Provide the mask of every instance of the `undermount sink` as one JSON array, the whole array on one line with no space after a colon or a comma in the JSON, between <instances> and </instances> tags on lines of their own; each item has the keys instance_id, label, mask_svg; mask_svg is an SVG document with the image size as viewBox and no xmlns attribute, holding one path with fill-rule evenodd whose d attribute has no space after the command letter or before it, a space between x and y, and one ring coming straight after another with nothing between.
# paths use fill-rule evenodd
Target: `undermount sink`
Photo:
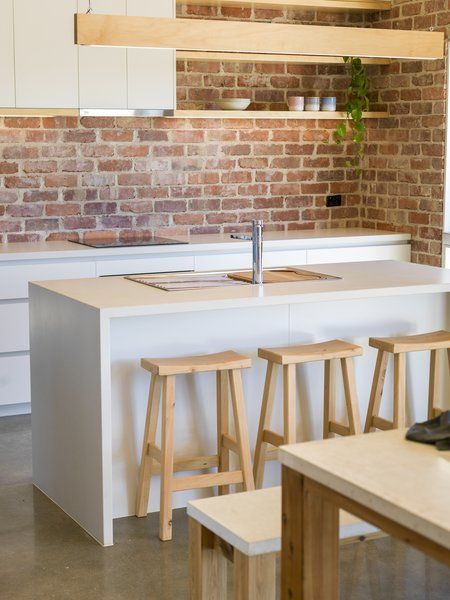
<instances>
[{"instance_id":1,"label":"undermount sink","mask_svg":"<svg viewBox=\"0 0 450 600\"><path fill-rule=\"evenodd\" d=\"M252 271L237 271L235 272L217 272L185 273L141 275L128 276L127 279L135 282L153 287L165 291L182 291L202 289L218 287L229 287L247 285L252 285ZM263 274L263 284L286 283L338 279L338 277L292 267L284 267L265 270Z\"/></svg>"}]
</instances>

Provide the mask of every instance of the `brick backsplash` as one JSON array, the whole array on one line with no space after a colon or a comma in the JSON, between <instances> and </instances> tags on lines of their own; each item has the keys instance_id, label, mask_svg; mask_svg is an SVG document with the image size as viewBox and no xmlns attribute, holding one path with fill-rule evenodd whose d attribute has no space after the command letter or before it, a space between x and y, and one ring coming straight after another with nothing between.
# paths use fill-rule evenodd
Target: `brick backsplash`
<instances>
[{"instance_id":1,"label":"brick backsplash","mask_svg":"<svg viewBox=\"0 0 450 600\"><path fill-rule=\"evenodd\" d=\"M365 172L359 181L344 166L349 147L330 143L335 121L241 119L83 118L0 118L0 240L5 241L72 238L111 235L123 237L147 230L168 235L207 232L226 232L245 229L253 216L265 219L268 229L287 230L365 225L413 232L413 259L434 264L439 262L443 196L443 151L445 72L443 62L393 62L390 66L370 67L373 109L388 107L390 119L368 121L369 132ZM178 108L213 108L216 99L232 96L251 97L253 109L283 109L290 94L334 94L342 106L347 81L344 65L309 65L259 64L177 61ZM200 18L229 18L329 24L361 25L361 14L324 13L207 7L186 7L179 9L179 15ZM395 2L391 20L377 14L365 25L428 29L428 21L417 21L426 12L435 26L444 26L445 2ZM325 196L329 193L342 193L345 201L341 208L326 209Z\"/></svg>"}]
</instances>

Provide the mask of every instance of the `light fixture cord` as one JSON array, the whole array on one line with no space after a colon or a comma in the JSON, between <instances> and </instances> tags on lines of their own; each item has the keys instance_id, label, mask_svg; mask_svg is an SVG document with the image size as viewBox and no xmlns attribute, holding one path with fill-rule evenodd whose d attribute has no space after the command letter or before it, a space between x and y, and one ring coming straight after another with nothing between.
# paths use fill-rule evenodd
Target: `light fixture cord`
<instances>
[{"instance_id":1,"label":"light fixture cord","mask_svg":"<svg viewBox=\"0 0 450 600\"><path fill-rule=\"evenodd\" d=\"M88 14L92 13L91 0L88 0L88 8L86 12L86 14Z\"/></svg>"}]
</instances>

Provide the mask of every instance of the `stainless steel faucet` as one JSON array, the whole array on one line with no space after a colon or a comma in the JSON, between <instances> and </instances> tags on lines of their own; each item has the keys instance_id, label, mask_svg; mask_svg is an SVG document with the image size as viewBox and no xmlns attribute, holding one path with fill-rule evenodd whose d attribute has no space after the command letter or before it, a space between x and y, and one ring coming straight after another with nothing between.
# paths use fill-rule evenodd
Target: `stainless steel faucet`
<instances>
[{"instance_id":1,"label":"stainless steel faucet","mask_svg":"<svg viewBox=\"0 0 450 600\"><path fill-rule=\"evenodd\" d=\"M253 270L252 279L253 284L263 284L263 240L264 222L261 220L252 220L252 236L246 235L233 234L230 236L234 239L247 240L252 240L253 255L252 266Z\"/></svg>"}]
</instances>

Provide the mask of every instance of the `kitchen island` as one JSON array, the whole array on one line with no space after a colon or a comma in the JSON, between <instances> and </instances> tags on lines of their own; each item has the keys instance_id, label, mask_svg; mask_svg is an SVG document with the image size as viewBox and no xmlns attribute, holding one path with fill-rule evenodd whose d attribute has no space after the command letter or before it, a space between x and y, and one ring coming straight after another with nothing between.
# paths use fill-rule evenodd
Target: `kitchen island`
<instances>
[{"instance_id":1,"label":"kitchen island","mask_svg":"<svg viewBox=\"0 0 450 600\"><path fill-rule=\"evenodd\" d=\"M310 265L306 268L338 278L329 280L213 288L191 291L166 292L118 277L38 282L30 284L30 322L33 456L34 484L39 488L103 545L113 544L113 519L133 514L148 387L148 374L139 367L140 357L193 355L233 349L253 357L254 367L244 373L244 387L252 448L255 440L261 402L265 362L257 358L258 346L280 346L342 338L363 346L365 355L355 360L357 385L362 415L366 412L376 352L367 346L368 337L420 333L449 327L448 296L450 289L450 270L394 261ZM213 373L197 376L179 378L175 424L176 454L186 455L215 453L215 386ZM299 366L300 420L298 424L299 440L321 438L323 379L321 363ZM426 415L428 374L428 357L419 352L408 357L408 421L423 420ZM279 482L279 466L273 463L267 469L265 483L270 486ZM159 491L155 476L148 511L159 510ZM175 495L176 508L202 492L180 492ZM385 398L390 399L391 375L388 371ZM389 417L389 402L385 403L385 416Z\"/></svg>"}]
</instances>

